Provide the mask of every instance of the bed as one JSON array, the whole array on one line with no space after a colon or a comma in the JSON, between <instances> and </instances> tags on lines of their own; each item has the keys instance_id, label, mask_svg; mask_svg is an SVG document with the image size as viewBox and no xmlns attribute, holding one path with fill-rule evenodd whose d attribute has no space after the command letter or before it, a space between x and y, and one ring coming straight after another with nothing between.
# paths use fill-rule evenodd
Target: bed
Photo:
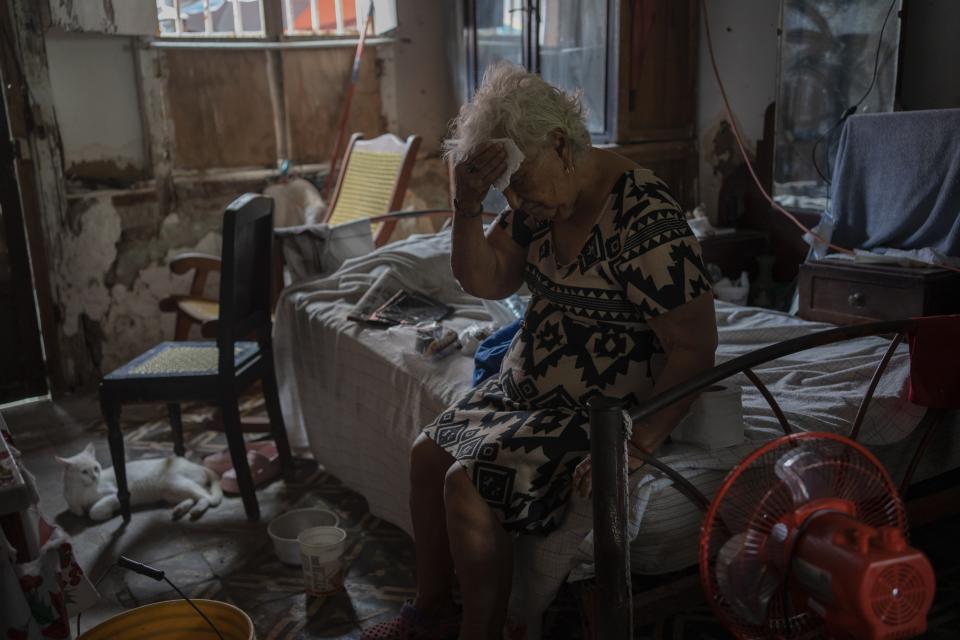
<instances>
[{"instance_id":1,"label":"bed","mask_svg":"<svg viewBox=\"0 0 960 640\"><path fill-rule=\"evenodd\" d=\"M443 232L427 236L415 236L346 262L335 274L289 286L279 300L274 331L275 359L285 420L294 446L308 446L324 468L367 499L371 513L412 533L408 508L408 449L420 429L471 386L472 359L456 354L439 361L426 360L414 350L415 335L411 328L370 329L346 318L363 292L387 269L408 286L449 304L455 309L448 323L456 328L491 321L493 308L461 291L449 268L450 235ZM891 342L881 337L868 337L806 351L759 366L753 371L775 396L790 423L798 429L846 433L875 369ZM672 481L658 472L643 472L630 479L631 570L639 574L663 574L694 565L702 511L673 487ZM564 581L592 577L592 513L590 501L576 497L564 526L547 537L520 537L511 610L522 613L535 637L539 618ZM924 410L906 401L905 384L909 368L907 347L902 344L893 354L863 424L860 441L873 448L897 479L907 463ZM711 451L685 444L666 444L657 455L708 496L712 496L729 469L763 441L782 435L782 427L757 389L742 374L729 380L742 386L746 441L740 445ZM716 302L719 337L718 364L765 346L832 327L771 311ZM960 439L952 428L938 428L914 479L921 480L960 466Z\"/></svg>"}]
</instances>

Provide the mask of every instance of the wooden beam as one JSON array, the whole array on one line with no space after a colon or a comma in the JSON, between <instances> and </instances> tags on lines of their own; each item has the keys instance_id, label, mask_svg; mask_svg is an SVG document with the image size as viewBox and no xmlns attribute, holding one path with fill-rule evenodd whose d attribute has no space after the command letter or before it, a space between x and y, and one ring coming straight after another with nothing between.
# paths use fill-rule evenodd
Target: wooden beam
<instances>
[{"instance_id":1,"label":"wooden beam","mask_svg":"<svg viewBox=\"0 0 960 640\"><path fill-rule=\"evenodd\" d=\"M278 162L290 159L290 131L285 94L282 52L276 49L268 49L264 51L271 102L273 113L273 122L276 141L276 153ZM263 4L264 20L264 29L267 40L280 42L283 35L282 8L279 2L267 2ZM293 16L288 16L292 24Z\"/></svg>"},{"instance_id":2,"label":"wooden beam","mask_svg":"<svg viewBox=\"0 0 960 640\"><path fill-rule=\"evenodd\" d=\"M16 166L40 319L42 336L52 391L57 394L69 387L60 348L60 320L54 304L55 279L49 258L50 253L56 255L54 230L64 224L66 205L61 159L62 153L55 121L42 26L45 22L42 4L28 0L3 3L0 13L0 64L12 138L20 143L20 154Z\"/></svg>"}]
</instances>

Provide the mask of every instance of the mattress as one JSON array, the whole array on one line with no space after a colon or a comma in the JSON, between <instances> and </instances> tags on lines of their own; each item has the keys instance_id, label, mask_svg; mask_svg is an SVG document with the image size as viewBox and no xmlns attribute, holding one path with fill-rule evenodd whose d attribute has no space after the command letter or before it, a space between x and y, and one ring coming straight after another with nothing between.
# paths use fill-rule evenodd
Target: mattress
<instances>
[{"instance_id":1,"label":"mattress","mask_svg":"<svg viewBox=\"0 0 960 640\"><path fill-rule=\"evenodd\" d=\"M471 387L472 359L456 354L435 362L415 353L413 329L401 327L386 329L364 327L346 318L354 303L386 268L407 285L455 307L448 323L455 328L492 321L488 305L464 293L454 280L449 265L450 235L445 231L431 236L415 236L347 262L335 274L289 287L280 298L274 330L275 360L284 416L293 445L308 446L324 468L367 499L371 513L412 533L409 511L408 450L421 428ZM870 337L812 349L754 368L780 404L788 420L797 429L846 433L877 364L890 343L884 338ZM631 477L632 569L647 574L671 572L694 564L701 513L664 478L653 472ZM575 497L564 527L546 537L522 537L517 540L514 609L542 612L564 580L586 578L592 574L592 517L589 501ZM727 380L742 387L746 441L741 445L711 452L691 445L667 444L657 454L707 494L712 497L728 471L760 443L783 433L761 394L741 375ZM923 410L908 403L905 392L909 363L907 348L899 347L878 386L859 438L901 474ZM832 327L771 311L716 302L719 343L717 361L722 362L764 346ZM960 443L948 425L941 425L917 479L960 466Z\"/></svg>"}]
</instances>

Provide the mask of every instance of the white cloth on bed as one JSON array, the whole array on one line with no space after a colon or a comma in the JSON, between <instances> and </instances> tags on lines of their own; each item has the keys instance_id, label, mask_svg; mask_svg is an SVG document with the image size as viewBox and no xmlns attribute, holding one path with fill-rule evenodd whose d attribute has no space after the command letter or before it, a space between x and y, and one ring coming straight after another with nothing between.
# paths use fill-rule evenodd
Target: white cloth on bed
<instances>
[{"instance_id":1,"label":"white cloth on bed","mask_svg":"<svg viewBox=\"0 0 960 640\"><path fill-rule=\"evenodd\" d=\"M371 513L412 532L408 508L408 450L421 428L469 389L473 362L457 354L435 363L415 353L413 332L410 328L372 329L345 319L348 311L385 267L411 287L455 307L450 323L455 329L491 318L480 301L464 293L453 279L449 265L450 235L445 233L412 237L348 262L333 276L305 282L284 292L278 305L274 334L275 358L285 420L294 445L308 444L324 468L367 499ZM876 366L890 342L874 337L816 348L753 369L767 385L792 425L803 430L847 431ZM695 558L701 512L658 474L643 474L631 488L632 568L638 573L661 573L688 567ZM546 537L523 536L515 574L514 607L535 617L545 609L572 570L574 579L591 575L592 550L590 501L575 498L563 527ZM760 443L783 433L762 396L742 374L727 381L742 385L746 442L741 446L711 451L678 444L663 446L657 454L711 497L728 471ZM716 302L719 342L718 363L768 345L831 327L774 312ZM901 345L880 382L862 430L861 441L871 445L889 445L909 437L924 411L907 403L904 387L909 368L907 349Z\"/></svg>"}]
</instances>

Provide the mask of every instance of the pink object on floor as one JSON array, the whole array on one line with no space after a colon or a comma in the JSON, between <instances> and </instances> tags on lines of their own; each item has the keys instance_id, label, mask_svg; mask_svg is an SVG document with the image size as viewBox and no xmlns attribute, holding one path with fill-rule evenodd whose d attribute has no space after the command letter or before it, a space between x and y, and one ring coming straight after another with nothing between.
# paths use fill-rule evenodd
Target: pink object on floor
<instances>
[{"instance_id":1,"label":"pink object on floor","mask_svg":"<svg viewBox=\"0 0 960 640\"><path fill-rule=\"evenodd\" d=\"M248 445L247 459L253 481L254 487L259 487L271 481L279 476L281 471L278 452L274 443L271 441L257 444L270 445L251 449ZM222 474L221 483L224 493L239 494L240 492L235 469L231 468Z\"/></svg>"},{"instance_id":2,"label":"pink object on floor","mask_svg":"<svg viewBox=\"0 0 960 640\"><path fill-rule=\"evenodd\" d=\"M230 453L228 448L219 452L206 456L203 460L203 465L217 473L218 475L223 476L227 471L231 470L233 465ZM255 451L260 451L269 456L276 455L276 447L274 441L261 441L257 442L247 442L245 445L248 452Z\"/></svg>"}]
</instances>

